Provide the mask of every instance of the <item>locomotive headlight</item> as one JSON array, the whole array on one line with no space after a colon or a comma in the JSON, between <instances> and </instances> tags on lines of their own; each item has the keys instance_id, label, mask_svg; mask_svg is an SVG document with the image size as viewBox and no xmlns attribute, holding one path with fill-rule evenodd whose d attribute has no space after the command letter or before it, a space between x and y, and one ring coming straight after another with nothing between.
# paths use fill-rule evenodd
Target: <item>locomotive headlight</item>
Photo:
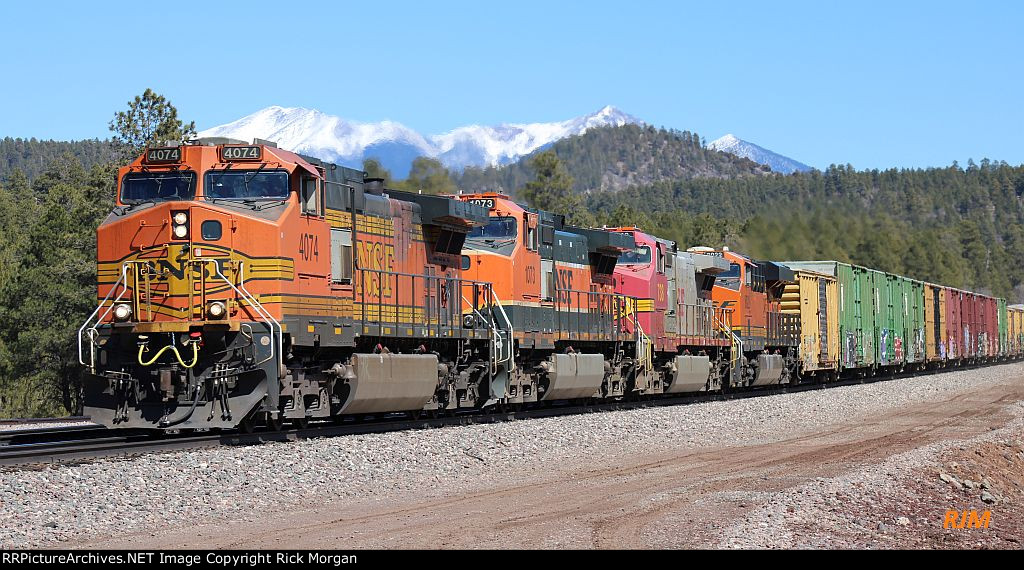
<instances>
[{"instance_id":1,"label":"locomotive headlight","mask_svg":"<svg viewBox=\"0 0 1024 570\"><path fill-rule=\"evenodd\" d=\"M211 318L215 319L219 319L225 316L226 312L226 308L223 302L216 301L212 301L208 306L207 311L207 315Z\"/></svg>"},{"instance_id":2,"label":"locomotive headlight","mask_svg":"<svg viewBox=\"0 0 1024 570\"><path fill-rule=\"evenodd\" d=\"M114 319L121 322L126 321L131 317L132 311L130 305L121 303L115 306L113 310Z\"/></svg>"},{"instance_id":3,"label":"locomotive headlight","mask_svg":"<svg viewBox=\"0 0 1024 570\"><path fill-rule=\"evenodd\" d=\"M475 324L475 318L473 314L465 314L463 320L463 324L464 328L473 328Z\"/></svg>"},{"instance_id":4,"label":"locomotive headlight","mask_svg":"<svg viewBox=\"0 0 1024 570\"><path fill-rule=\"evenodd\" d=\"M180 238L186 238L188 231L186 225L175 225L173 231L175 237ZM178 215L184 216L182 213Z\"/></svg>"},{"instance_id":5,"label":"locomotive headlight","mask_svg":"<svg viewBox=\"0 0 1024 570\"><path fill-rule=\"evenodd\" d=\"M178 212L174 215L173 220L175 224L182 225L186 224L187 220L187 214L184 212Z\"/></svg>"}]
</instances>

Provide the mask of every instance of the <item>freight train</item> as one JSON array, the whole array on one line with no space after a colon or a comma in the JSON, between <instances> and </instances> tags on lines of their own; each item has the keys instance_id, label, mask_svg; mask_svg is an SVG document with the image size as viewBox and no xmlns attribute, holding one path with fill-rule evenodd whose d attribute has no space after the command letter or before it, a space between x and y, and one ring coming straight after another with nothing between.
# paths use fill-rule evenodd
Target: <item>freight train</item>
<instances>
[{"instance_id":1,"label":"freight train","mask_svg":"<svg viewBox=\"0 0 1024 570\"><path fill-rule=\"evenodd\" d=\"M178 146L151 148L119 171L116 207L97 229L98 304L78 333L86 415L107 427L164 430L251 429L396 412L436 415L459 411L543 406L558 402L629 399L682 393L744 389L1017 358L1024 352L1024 308L993 298L837 262L771 262L751 259L725 248L684 248L634 227L584 228L567 225L563 215L526 207L499 193L432 196L391 190L365 173L280 149L270 142L205 139Z\"/></svg>"}]
</instances>

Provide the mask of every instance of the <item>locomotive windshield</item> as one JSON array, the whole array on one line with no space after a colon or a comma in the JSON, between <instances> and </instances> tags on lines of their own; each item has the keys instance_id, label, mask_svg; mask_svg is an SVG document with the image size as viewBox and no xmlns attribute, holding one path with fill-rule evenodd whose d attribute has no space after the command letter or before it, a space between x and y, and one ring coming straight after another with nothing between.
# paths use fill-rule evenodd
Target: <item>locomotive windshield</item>
<instances>
[{"instance_id":1,"label":"locomotive windshield","mask_svg":"<svg viewBox=\"0 0 1024 570\"><path fill-rule=\"evenodd\" d=\"M728 271L720 274L716 277L714 285L728 288L734 290L739 290L740 286L741 268L739 264L731 263Z\"/></svg>"},{"instance_id":2,"label":"locomotive windshield","mask_svg":"<svg viewBox=\"0 0 1024 570\"><path fill-rule=\"evenodd\" d=\"M168 171L164 172L133 173L125 175L122 181L121 196L121 201L125 203L134 203L179 200L193 200L195 192L195 173L190 171Z\"/></svg>"},{"instance_id":3,"label":"locomotive windshield","mask_svg":"<svg viewBox=\"0 0 1024 570\"><path fill-rule=\"evenodd\" d=\"M466 237L470 238L477 238L503 240L514 240L517 235L517 226L515 217L504 216L502 217L490 217L486 226L477 227L471 230Z\"/></svg>"},{"instance_id":4,"label":"locomotive windshield","mask_svg":"<svg viewBox=\"0 0 1024 570\"><path fill-rule=\"evenodd\" d=\"M652 259L651 250L649 246L643 245L645 246L638 246L636 249L622 253L619 257L618 262L621 265L649 264Z\"/></svg>"},{"instance_id":5,"label":"locomotive windshield","mask_svg":"<svg viewBox=\"0 0 1024 570\"><path fill-rule=\"evenodd\" d=\"M204 194L207 199L247 200L270 199L287 199L289 191L288 172L282 171L240 170L236 171L226 170L221 170L213 172L208 172L205 177Z\"/></svg>"}]
</instances>

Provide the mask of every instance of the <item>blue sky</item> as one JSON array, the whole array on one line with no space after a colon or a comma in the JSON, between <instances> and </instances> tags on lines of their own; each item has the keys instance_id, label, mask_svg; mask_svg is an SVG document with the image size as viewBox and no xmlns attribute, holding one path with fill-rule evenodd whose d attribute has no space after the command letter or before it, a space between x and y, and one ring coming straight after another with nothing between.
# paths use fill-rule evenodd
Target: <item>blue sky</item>
<instances>
[{"instance_id":1,"label":"blue sky","mask_svg":"<svg viewBox=\"0 0 1024 570\"><path fill-rule=\"evenodd\" d=\"M848 162L859 168L932 166L987 157L1017 164L1024 162L1024 4L1016 2L681 2L576 2L564 0L502 2L248 2L21 2L5 4L0 25L0 136L70 139L106 137L109 118L148 86L167 97L202 129L228 122L269 105L302 106L360 121L396 120L425 133L440 133L461 125L562 120L614 105L652 124L697 132L710 141L728 132L816 167Z\"/></svg>"}]
</instances>

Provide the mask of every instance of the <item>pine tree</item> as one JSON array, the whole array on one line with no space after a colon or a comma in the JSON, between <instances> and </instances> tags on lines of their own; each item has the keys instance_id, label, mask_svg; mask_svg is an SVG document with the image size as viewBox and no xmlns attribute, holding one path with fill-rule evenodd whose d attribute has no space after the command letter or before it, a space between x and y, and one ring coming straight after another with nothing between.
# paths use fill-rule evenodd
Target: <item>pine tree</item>
<instances>
[{"instance_id":1,"label":"pine tree","mask_svg":"<svg viewBox=\"0 0 1024 570\"><path fill-rule=\"evenodd\" d=\"M421 192L427 194L456 194L457 188L448 171L439 160L427 157L418 157L413 162L408 178L396 184L397 189L413 192Z\"/></svg>"},{"instance_id":2,"label":"pine tree","mask_svg":"<svg viewBox=\"0 0 1024 570\"><path fill-rule=\"evenodd\" d=\"M19 184L22 195L41 200L39 204L30 206L23 212L32 214L20 225L22 234L16 237L17 259L0 288L0 361L7 414L30 416L78 412L80 405L80 383L82 368L77 361L77 329L96 303L96 227L111 208L113 193L112 169L97 166L87 173L73 156L55 162L29 189Z\"/></svg>"},{"instance_id":3,"label":"pine tree","mask_svg":"<svg viewBox=\"0 0 1024 570\"><path fill-rule=\"evenodd\" d=\"M391 187L392 183L392 176L389 170L385 169L379 160L375 158L367 158L363 160L362 168L368 178L379 178L384 180L385 187Z\"/></svg>"},{"instance_id":4,"label":"pine tree","mask_svg":"<svg viewBox=\"0 0 1024 570\"><path fill-rule=\"evenodd\" d=\"M534 180L527 182L518 193L530 205L535 208L565 215L568 223L581 226L595 225L596 220L592 213L586 210L580 197L573 192L573 177L568 174L564 165L553 151L545 151L532 158L530 165L535 174Z\"/></svg>"},{"instance_id":5,"label":"pine tree","mask_svg":"<svg viewBox=\"0 0 1024 570\"><path fill-rule=\"evenodd\" d=\"M128 110L117 112L108 127L114 134L113 140L119 151L123 163L140 154L147 146L172 145L193 138L196 134L194 121L184 124L178 117L177 109L164 97L147 88L144 93L128 103Z\"/></svg>"}]
</instances>

